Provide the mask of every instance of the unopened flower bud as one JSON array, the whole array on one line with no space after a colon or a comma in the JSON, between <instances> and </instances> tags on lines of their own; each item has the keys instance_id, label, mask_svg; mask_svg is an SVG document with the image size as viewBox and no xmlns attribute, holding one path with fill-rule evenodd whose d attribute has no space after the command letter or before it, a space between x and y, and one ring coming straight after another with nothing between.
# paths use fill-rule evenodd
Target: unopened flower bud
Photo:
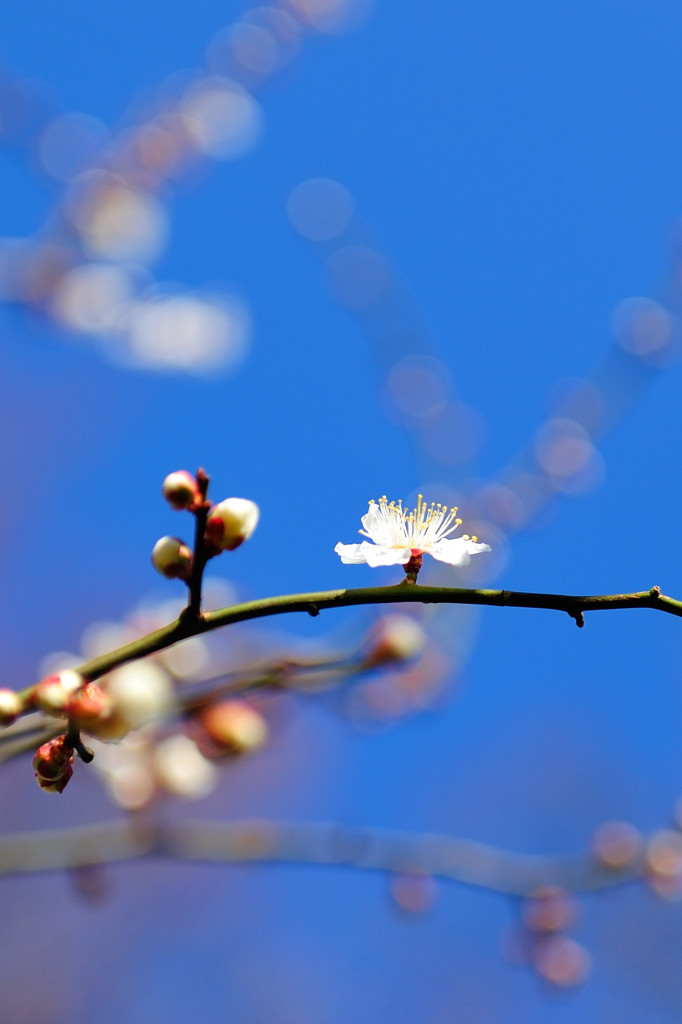
<instances>
[{"instance_id":1,"label":"unopened flower bud","mask_svg":"<svg viewBox=\"0 0 682 1024\"><path fill-rule=\"evenodd\" d=\"M557 987L566 988L573 987L582 983L589 973L591 965L591 957L585 948L572 939L562 934L552 934L547 936L534 947L532 958L535 968L541 977Z\"/></svg>"},{"instance_id":2,"label":"unopened flower bud","mask_svg":"<svg viewBox=\"0 0 682 1024\"><path fill-rule=\"evenodd\" d=\"M81 691L71 698L66 706L65 711L78 727L90 731L90 726L95 726L97 722L110 716L112 712L112 702L109 696L102 691L100 687L93 683L88 683Z\"/></svg>"},{"instance_id":3,"label":"unopened flower bud","mask_svg":"<svg viewBox=\"0 0 682 1024\"><path fill-rule=\"evenodd\" d=\"M390 663L410 661L424 650L427 638L424 629L413 617L402 614L392 614L384 617L375 624L368 637L368 649L363 659L364 668L373 668Z\"/></svg>"},{"instance_id":4,"label":"unopened flower bud","mask_svg":"<svg viewBox=\"0 0 682 1024\"><path fill-rule=\"evenodd\" d=\"M45 713L58 716L66 714L66 708L76 691L84 686L85 678L72 669L68 669L45 678L34 687L32 697L32 702Z\"/></svg>"},{"instance_id":5,"label":"unopened flower bud","mask_svg":"<svg viewBox=\"0 0 682 1024\"><path fill-rule=\"evenodd\" d=\"M633 825L627 822L614 820L606 822L599 827L594 835L593 844L594 852L598 860L603 866L615 870L621 870L632 864L642 851L643 839L641 835Z\"/></svg>"},{"instance_id":6,"label":"unopened flower bud","mask_svg":"<svg viewBox=\"0 0 682 1024\"><path fill-rule=\"evenodd\" d=\"M566 930L574 921L577 915L577 907L570 894L561 888L548 886L537 890L530 894L523 906L523 918L526 925L532 932L554 932Z\"/></svg>"},{"instance_id":7,"label":"unopened flower bud","mask_svg":"<svg viewBox=\"0 0 682 1024\"><path fill-rule=\"evenodd\" d=\"M189 548L180 539L168 536L159 539L152 550L151 560L154 567L158 572L167 578L180 578L186 581L192 573L192 554Z\"/></svg>"},{"instance_id":8,"label":"unopened flower bud","mask_svg":"<svg viewBox=\"0 0 682 1024\"><path fill-rule=\"evenodd\" d=\"M65 736L61 736L47 742L40 746L33 759L33 764L37 781L41 788L47 792L57 792L61 793L66 786L73 773L73 749L65 744Z\"/></svg>"},{"instance_id":9,"label":"unopened flower bud","mask_svg":"<svg viewBox=\"0 0 682 1024\"><path fill-rule=\"evenodd\" d=\"M654 833L649 839L645 853L647 876L649 884L656 893L665 898L678 899L682 891L682 835L676 829L663 829Z\"/></svg>"},{"instance_id":10,"label":"unopened flower bud","mask_svg":"<svg viewBox=\"0 0 682 1024\"><path fill-rule=\"evenodd\" d=\"M257 750L265 744L268 734L267 723L261 714L248 703L238 700L227 700L208 706L198 714L196 720L200 730L197 737L202 752L208 756L237 755Z\"/></svg>"},{"instance_id":11,"label":"unopened flower bud","mask_svg":"<svg viewBox=\"0 0 682 1024\"><path fill-rule=\"evenodd\" d=\"M197 507L203 499L202 495L195 477L185 470L170 473L164 480L162 487L163 496L175 510L191 510Z\"/></svg>"},{"instance_id":12,"label":"unopened flower bud","mask_svg":"<svg viewBox=\"0 0 682 1024\"><path fill-rule=\"evenodd\" d=\"M252 535L259 521L260 509L252 500L232 497L225 500L214 506L208 514L205 536L207 548L215 554L223 550L234 550Z\"/></svg>"},{"instance_id":13,"label":"unopened flower bud","mask_svg":"<svg viewBox=\"0 0 682 1024\"><path fill-rule=\"evenodd\" d=\"M7 726L13 723L24 708L23 702L17 693L9 689L3 688L0 691L0 725Z\"/></svg>"}]
</instances>

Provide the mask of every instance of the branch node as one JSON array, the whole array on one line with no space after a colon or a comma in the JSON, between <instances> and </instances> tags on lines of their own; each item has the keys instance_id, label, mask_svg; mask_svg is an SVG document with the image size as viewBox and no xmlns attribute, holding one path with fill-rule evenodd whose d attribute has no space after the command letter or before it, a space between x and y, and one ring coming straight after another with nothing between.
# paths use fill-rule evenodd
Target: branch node
<instances>
[{"instance_id":1,"label":"branch node","mask_svg":"<svg viewBox=\"0 0 682 1024\"><path fill-rule=\"evenodd\" d=\"M204 617L202 611L198 608L190 604L183 609L180 614L178 620L183 627L192 627L203 621Z\"/></svg>"},{"instance_id":2,"label":"branch node","mask_svg":"<svg viewBox=\"0 0 682 1024\"><path fill-rule=\"evenodd\" d=\"M650 593L651 598L657 598L661 596L661 590L659 586L655 586L651 588Z\"/></svg>"},{"instance_id":3,"label":"branch node","mask_svg":"<svg viewBox=\"0 0 682 1024\"><path fill-rule=\"evenodd\" d=\"M583 628L585 623L584 622L584 615L582 610L573 611L568 609L568 613L574 620L578 628Z\"/></svg>"},{"instance_id":4,"label":"branch node","mask_svg":"<svg viewBox=\"0 0 682 1024\"><path fill-rule=\"evenodd\" d=\"M312 617L316 617L319 615L320 611L316 604L311 603L307 607L308 614Z\"/></svg>"}]
</instances>

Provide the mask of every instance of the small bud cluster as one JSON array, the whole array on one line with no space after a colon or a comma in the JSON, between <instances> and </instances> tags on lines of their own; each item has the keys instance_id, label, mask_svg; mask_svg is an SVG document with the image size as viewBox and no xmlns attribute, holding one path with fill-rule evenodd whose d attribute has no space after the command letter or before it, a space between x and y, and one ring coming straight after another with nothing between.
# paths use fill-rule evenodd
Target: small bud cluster
<instances>
[{"instance_id":1,"label":"small bud cluster","mask_svg":"<svg viewBox=\"0 0 682 1024\"><path fill-rule=\"evenodd\" d=\"M81 730L103 743L123 740L131 730L167 730L166 720L179 709L170 676L159 664L147 660L123 665L109 672L101 687L71 668L50 674L22 694L0 687L0 726L9 726L23 713L35 711L69 721L64 734L41 745L33 758L36 780L43 791L62 793L72 775L75 752L85 762L91 761L94 753L81 742ZM183 796L202 796L214 785L217 770L212 761L225 754L239 754L261 747L267 736L267 723L255 709L243 702L232 701L204 710L205 721L190 724L198 733L196 740L183 732L159 741L144 767L128 765L128 784L132 776L138 781L128 785L122 805L138 808L153 796L157 786ZM164 536L153 546L152 564L163 577L183 579L191 592L187 611L200 613L202 573L207 560L226 550L234 550L253 534L259 519L259 507L250 500L231 497L211 507L206 498L209 479L201 469L195 476L182 469L166 476L161 491L173 509L189 511L196 517L196 548L194 552L178 537Z\"/></svg>"},{"instance_id":2,"label":"small bud cluster","mask_svg":"<svg viewBox=\"0 0 682 1024\"><path fill-rule=\"evenodd\" d=\"M540 977L551 985L561 988L569 988L580 984L586 979L591 967L591 957L584 947L563 932L575 922L577 914L577 906L572 896L563 889L548 886L531 893L524 902L522 913L522 926L515 932L513 947L508 950L514 960L530 964Z\"/></svg>"},{"instance_id":3,"label":"small bud cluster","mask_svg":"<svg viewBox=\"0 0 682 1024\"><path fill-rule=\"evenodd\" d=\"M82 745L79 736L81 729L103 739L120 739L131 727L123 718L109 695L94 683L86 682L85 678L74 670L65 670L45 677L30 690L27 706L49 715L69 719L69 733L42 744L33 759L36 777L41 788L47 792L62 792L72 775L74 750L85 760L90 760L93 754Z\"/></svg>"},{"instance_id":4,"label":"small bud cluster","mask_svg":"<svg viewBox=\"0 0 682 1024\"><path fill-rule=\"evenodd\" d=\"M190 511L196 516L204 516L203 536L199 534L200 550L192 552L187 544L179 538L171 536L162 537L154 546L151 558L154 569L167 578L180 578L190 587L196 564L199 575L207 559L214 557L225 550L233 551L252 535L257 525L260 513L257 505L252 500L230 497L211 508L205 497L209 479L200 469L195 477L184 469L168 474L162 485L162 493L173 509Z\"/></svg>"}]
</instances>

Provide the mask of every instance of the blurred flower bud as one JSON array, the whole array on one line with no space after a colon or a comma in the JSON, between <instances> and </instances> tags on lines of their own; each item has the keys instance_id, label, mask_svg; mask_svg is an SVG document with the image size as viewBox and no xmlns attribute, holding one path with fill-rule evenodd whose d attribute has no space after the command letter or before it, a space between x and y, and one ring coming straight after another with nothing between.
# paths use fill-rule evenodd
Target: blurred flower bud
<instances>
[{"instance_id":1,"label":"blurred flower bud","mask_svg":"<svg viewBox=\"0 0 682 1024\"><path fill-rule=\"evenodd\" d=\"M73 759L73 749L65 744L65 736L61 736L47 742L40 746L33 759L33 765L38 783L44 791L61 793L66 786L73 773L72 763Z\"/></svg>"},{"instance_id":2,"label":"blurred flower bud","mask_svg":"<svg viewBox=\"0 0 682 1024\"><path fill-rule=\"evenodd\" d=\"M197 739L205 756L238 755L257 750L265 744L268 734L267 724L263 716L245 701L235 700L226 700L209 706L201 710L196 716L196 722L200 729Z\"/></svg>"},{"instance_id":3,"label":"blurred flower bud","mask_svg":"<svg viewBox=\"0 0 682 1024\"><path fill-rule=\"evenodd\" d=\"M537 890L531 894L525 902L523 910L523 918L526 925L530 930L537 932L552 932L563 931L573 923L577 915L577 907L575 902L566 891L557 887L548 886Z\"/></svg>"},{"instance_id":4,"label":"blurred flower bud","mask_svg":"<svg viewBox=\"0 0 682 1024\"><path fill-rule=\"evenodd\" d=\"M548 982L561 988L573 987L582 983L589 973L591 965L591 957L585 948L569 937L559 934L550 934L537 944L532 955L534 965L539 975Z\"/></svg>"},{"instance_id":5,"label":"blurred flower bud","mask_svg":"<svg viewBox=\"0 0 682 1024\"><path fill-rule=\"evenodd\" d=\"M130 722L113 706L108 714L86 721L80 721L80 727L91 736L105 742L112 742L122 740L132 729Z\"/></svg>"},{"instance_id":6,"label":"blurred flower bud","mask_svg":"<svg viewBox=\"0 0 682 1024\"><path fill-rule=\"evenodd\" d=\"M407 871L393 874L390 879L390 894L397 906L403 911L409 914L421 914L431 909L435 901L436 895L436 888L433 876L427 874L422 871Z\"/></svg>"},{"instance_id":7,"label":"blurred flower bud","mask_svg":"<svg viewBox=\"0 0 682 1024\"><path fill-rule=\"evenodd\" d=\"M22 711L24 707L23 701L16 692L3 687L0 691L0 725L5 726L11 725Z\"/></svg>"},{"instance_id":8,"label":"blurred flower bud","mask_svg":"<svg viewBox=\"0 0 682 1024\"><path fill-rule=\"evenodd\" d=\"M126 722L129 728L137 728L166 717L174 708L174 698L173 689L167 674L161 667L151 662L139 661L120 666L108 675L107 692L113 702L113 712Z\"/></svg>"},{"instance_id":9,"label":"blurred flower bud","mask_svg":"<svg viewBox=\"0 0 682 1024\"><path fill-rule=\"evenodd\" d=\"M207 548L215 554L223 550L234 550L252 535L259 521L260 509L252 500L232 497L225 500L214 506L210 511L208 515L205 537Z\"/></svg>"},{"instance_id":10,"label":"blurred flower bud","mask_svg":"<svg viewBox=\"0 0 682 1024\"><path fill-rule=\"evenodd\" d=\"M156 776L161 786L169 792L180 797L199 799L215 788L219 775L217 768L202 755L195 742L187 735L177 734L160 741L153 753L153 763Z\"/></svg>"},{"instance_id":11,"label":"blurred flower bud","mask_svg":"<svg viewBox=\"0 0 682 1024\"><path fill-rule=\"evenodd\" d=\"M653 834L648 841L645 854L647 877L650 887L660 896L670 899L679 899L682 895L682 835L679 831L671 829L661 829Z\"/></svg>"},{"instance_id":12,"label":"blurred flower bud","mask_svg":"<svg viewBox=\"0 0 682 1024\"><path fill-rule=\"evenodd\" d=\"M367 639L367 651L362 661L364 667L373 668L387 664L411 660L421 653L426 646L427 636L421 625L411 616L403 614L392 614L384 617L374 624Z\"/></svg>"},{"instance_id":13,"label":"blurred flower bud","mask_svg":"<svg viewBox=\"0 0 682 1024\"><path fill-rule=\"evenodd\" d=\"M159 539L153 548L151 558L153 566L159 573L167 578L180 578L186 581L191 574L193 561L190 549L180 539L168 536Z\"/></svg>"},{"instance_id":14,"label":"blurred flower bud","mask_svg":"<svg viewBox=\"0 0 682 1024\"><path fill-rule=\"evenodd\" d=\"M604 867L614 870L623 870L633 863L640 855L643 845L643 840L641 835L633 825L627 822L614 820L606 822L599 827L595 833L593 840L593 847L596 858Z\"/></svg>"},{"instance_id":15,"label":"blurred flower bud","mask_svg":"<svg viewBox=\"0 0 682 1024\"><path fill-rule=\"evenodd\" d=\"M84 686L85 680L83 676L71 669L68 669L46 677L34 687L32 694L32 701L39 709L48 714L55 715L65 715L67 706L75 692Z\"/></svg>"},{"instance_id":16,"label":"blurred flower bud","mask_svg":"<svg viewBox=\"0 0 682 1024\"><path fill-rule=\"evenodd\" d=\"M199 505L204 500L195 477L187 471L181 470L169 474L164 480L162 487L163 496L175 510L191 510Z\"/></svg>"}]
</instances>

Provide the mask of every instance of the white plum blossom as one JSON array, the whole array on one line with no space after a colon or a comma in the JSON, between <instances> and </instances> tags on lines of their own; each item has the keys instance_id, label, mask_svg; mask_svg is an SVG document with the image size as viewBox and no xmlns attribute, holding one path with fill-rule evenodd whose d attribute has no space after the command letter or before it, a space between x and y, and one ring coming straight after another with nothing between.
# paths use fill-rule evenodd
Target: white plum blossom
<instances>
[{"instance_id":1,"label":"white plum blossom","mask_svg":"<svg viewBox=\"0 0 682 1024\"><path fill-rule=\"evenodd\" d=\"M434 503L426 504L419 494L417 507L411 510L403 509L401 501L389 503L385 495L378 502L370 501L368 513L361 518L363 529L358 532L370 540L355 544L338 543L334 549L344 563L353 564L365 563L372 567L405 564L414 556L426 553L438 560L456 567L467 565L472 555L491 550L489 546L466 534L456 538L448 537L461 526L462 520L456 517L457 509Z\"/></svg>"}]
</instances>

